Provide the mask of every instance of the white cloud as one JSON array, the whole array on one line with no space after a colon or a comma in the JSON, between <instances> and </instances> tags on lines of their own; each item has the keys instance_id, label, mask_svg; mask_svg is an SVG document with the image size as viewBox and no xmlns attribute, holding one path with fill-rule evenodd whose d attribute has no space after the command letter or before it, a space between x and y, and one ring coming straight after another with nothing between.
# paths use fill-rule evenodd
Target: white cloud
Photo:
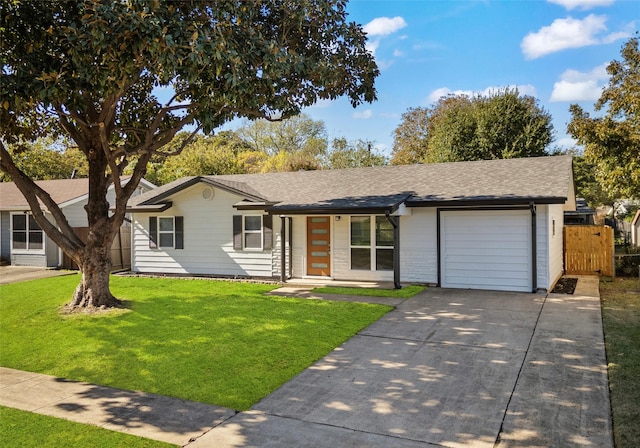
<instances>
[{"instance_id":1,"label":"white cloud","mask_svg":"<svg viewBox=\"0 0 640 448\"><path fill-rule=\"evenodd\" d=\"M604 6L608 6L614 3L614 0L546 0L550 3L558 4L562 6L568 10L572 10L577 8L583 10L587 10L596 7Z\"/></svg>"},{"instance_id":2,"label":"white cloud","mask_svg":"<svg viewBox=\"0 0 640 448\"><path fill-rule=\"evenodd\" d=\"M570 48L578 48L599 43L599 39L595 36L603 31L607 30L605 23L607 19L605 15L597 15L591 14L582 20L569 17L565 19L557 19L549 26L542 27L538 32L528 34L521 43L521 48L524 54L527 59L534 59L555 52Z\"/></svg>"},{"instance_id":3,"label":"white cloud","mask_svg":"<svg viewBox=\"0 0 640 448\"><path fill-rule=\"evenodd\" d=\"M363 27L363 30L367 33L368 37L365 47L371 54L375 55L381 41L381 37L387 36L407 26L406 22L402 17L398 16L393 18L385 17L380 17L372 20Z\"/></svg>"},{"instance_id":4,"label":"white cloud","mask_svg":"<svg viewBox=\"0 0 640 448\"><path fill-rule=\"evenodd\" d=\"M551 96L550 101L555 102L567 102L596 101L600 96L604 87L603 81L609 79L606 70L608 63L604 63L588 72L580 72L576 70L568 69L560 75L560 80L555 83Z\"/></svg>"},{"instance_id":5,"label":"white cloud","mask_svg":"<svg viewBox=\"0 0 640 448\"><path fill-rule=\"evenodd\" d=\"M393 18L383 17L375 18L364 26L363 29L369 36L387 36L407 26L406 21L402 17L398 16Z\"/></svg>"},{"instance_id":6,"label":"white cloud","mask_svg":"<svg viewBox=\"0 0 640 448\"><path fill-rule=\"evenodd\" d=\"M372 118L374 112L370 109L366 109L366 110L354 112L353 114L353 118L356 119L368 119Z\"/></svg>"},{"instance_id":7,"label":"white cloud","mask_svg":"<svg viewBox=\"0 0 640 448\"><path fill-rule=\"evenodd\" d=\"M536 96L536 90L534 86L530 84L525 85L512 85L499 87L497 86L490 86L481 91L463 90L452 90L447 87L441 87L431 92L426 99L426 104L431 104L437 102L440 98L451 94L456 96L465 95L470 97L476 95L487 96L505 89L505 88L512 89L517 89L520 95Z\"/></svg>"},{"instance_id":8,"label":"white cloud","mask_svg":"<svg viewBox=\"0 0 640 448\"><path fill-rule=\"evenodd\" d=\"M397 49L395 49L393 53L393 56L396 57L400 57L404 56L404 54L401 50Z\"/></svg>"},{"instance_id":9,"label":"white cloud","mask_svg":"<svg viewBox=\"0 0 640 448\"><path fill-rule=\"evenodd\" d=\"M459 90L453 91L447 87L442 87L433 91L428 95L427 99L427 103L431 104L436 102L442 97L453 94L454 95L463 95L472 96L474 91L468 90Z\"/></svg>"}]
</instances>

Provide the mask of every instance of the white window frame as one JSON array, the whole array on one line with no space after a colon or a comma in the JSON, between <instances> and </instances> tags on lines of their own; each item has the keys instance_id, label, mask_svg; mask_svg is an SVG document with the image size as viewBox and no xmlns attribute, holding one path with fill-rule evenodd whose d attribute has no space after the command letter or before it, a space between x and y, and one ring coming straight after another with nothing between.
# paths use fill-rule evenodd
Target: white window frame
<instances>
[{"instance_id":1,"label":"white window frame","mask_svg":"<svg viewBox=\"0 0 640 448\"><path fill-rule=\"evenodd\" d=\"M349 269L352 271L370 271L389 272L393 269L377 270L377 249L388 249L395 250L394 246L379 245L376 238L376 220L379 216L385 218L385 215L353 215L349 217ZM368 246L356 245L352 245L351 236L351 223L353 217L368 217L370 220L370 243ZM352 249L369 249L370 253L370 264L369 269L352 269Z\"/></svg>"},{"instance_id":2,"label":"white window frame","mask_svg":"<svg viewBox=\"0 0 640 448\"><path fill-rule=\"evenodd\" d=\"M10 213L10 246L12 254L35 254L42 255L46 253L46 236L45 232L41 228L40 231L42 234L42 249L29 249L29 236L30 232L29 227L29 217L34 215L31 213L19 212ZM26 248L22 249L14 248L14 216L26 216Z\"/></svg>"},{"instance_id":3,"label":"white window frame","mask_svg":"<svg viewBox=\"0 0 640 448\"><path fill-rule=\"evenodd\" d=\"M242 216L242 244L243 250L248 251L254 251L258 252L264 250L264 222L263 215L259 214L246 214ZM260 217L260 230L246 230L246 217ZM246 247L246 234L259 234L260 247Z\"/></svg>"},{"instance_id":4,"label":"white window frame","mask_svg":"<svg viewBox=\"0 0 640 448\"><path fill-rule=\"evenodd\" d=\"M160 249L175 249L176 237L176 229L175 216L157 216L157 247ZM164 219L171 219L172 223L172 230L170 231L165 230L161 230L161 226L160 222ZM173 244L170 246L160 244L162 240L161 235L164 234L172 234L172 240Z\"/></svg>"}]
</instances>

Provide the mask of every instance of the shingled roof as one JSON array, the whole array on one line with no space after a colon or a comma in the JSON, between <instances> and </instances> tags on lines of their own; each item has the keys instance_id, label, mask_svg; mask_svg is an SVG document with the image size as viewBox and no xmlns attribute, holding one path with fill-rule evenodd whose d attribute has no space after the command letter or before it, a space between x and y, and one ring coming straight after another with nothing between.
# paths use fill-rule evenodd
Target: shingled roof
<instances>
[{"instance_id":1,"label":"shingled roof","mask_svg":"<svg viewBox=\"0 0 640 448\"><path fill-rule=\"evenodd\" d=\"M140 209L154 205L166 204L171 195L201 181L238 194L246 199L245 203L258 202L267 204L266 209L273 213L361 213L393 211L403 203L409 206L420 206L486 204L523 204L533 201L537 203L564 203L569 196L572 186L572 160L570 156L546 157L396 166L257 174L224 175L183 178L133 199L129 205L131 209Z\"/></svg>"},{"instance_id":2,"label":"shingled roof","mask_svg":"<svg viewBox=\"0 0 640 448\"><path fill-rule=\"evenodd\" d=\"M88 179L84 178L78 178L76 179L62 179L54 180L36 181L36 184L48 192L53 200L60 205L88 194ZM2 182L0 185L0 210L25 210L29 209L29 205L24 197L13 182Z\"/></svg>"}]
</instances>

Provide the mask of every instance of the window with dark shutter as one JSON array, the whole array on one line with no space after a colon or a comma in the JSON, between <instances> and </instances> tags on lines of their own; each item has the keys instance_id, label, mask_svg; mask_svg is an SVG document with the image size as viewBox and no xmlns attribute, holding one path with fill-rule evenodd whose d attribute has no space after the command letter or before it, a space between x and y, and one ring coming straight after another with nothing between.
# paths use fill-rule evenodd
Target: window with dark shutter
<instances>
[{"instance_id":1,"label":"window with dark shutter","mask_svg":"<svg viewBox=\"0 0 640 448\"><path fill-rule=\"evenodd\" d=\"M242 215L233 215L233 246L234 250L242 250L243 247L242 242Z\"/></svg>"},{"instance_id":2,"label":"window with dark shutter","mask_svg":"<svg viewBox=\"0 0 640 448\"><path fill-rule=\"evenodd\" d=\"M153 216L149 218L149 247L154 249L158 247L157 243L158 239L157 219L157 217L153 217Z\"/></svg>"},{"instance_id":3,"label":"window with dark shutter","mask_svg":"<svg viewBox=\"0 0 640 448\"><path fill-rule=\"evenodd\" d=\"M272 219L272 215L263 215L263 250L271 250L272 248L273 232Z\"/></svg>"},{"instance_id":4,"label":"window with dark shutter","mask_svg":"<svg viewBox=\"0 0 640 448\"><path fill-rule=\"evenodd\" d=\"M184 218L181 216L175 216L175 249L184 249Z\"/></svg>"}]
</instances>

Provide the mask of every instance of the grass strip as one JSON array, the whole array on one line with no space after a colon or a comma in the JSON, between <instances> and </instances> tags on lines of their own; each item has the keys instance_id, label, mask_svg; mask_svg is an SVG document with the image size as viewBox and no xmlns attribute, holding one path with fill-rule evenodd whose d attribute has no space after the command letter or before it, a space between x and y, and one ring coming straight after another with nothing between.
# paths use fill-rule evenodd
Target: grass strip
<instances>
[{"instance_id":1,"label":"grass strip","mask_svg":"<svg viewBox=\"0 0 640 448\"><path fill-rule=\"evenodd\" d=\"M313 292L318 293L340 295L367 296L374 297L403 298L410 298L421 292L425 289L425 286L411 285L398 289L359 288L353 287L321 287L313 289Z\"/></svg>"},{"instance_id":2,"label":"grass strip","mask_svg":"<svg viewBox=\"0 0 640 448\"><path fill-rule=\"evenodd\" d=\"M600 290L610 386L615 444L617 448L635 448L640 446L640 285L637 278L616 278L614 279L603 279L600 283Z\"/></svg>"},{"instance_id":3,"label":"grass strip","mask_svg":"<svg viewBox=\"0 0 640 448\"><path fill-rule=\"evenodd\" d=\"M0 438L5 446L30 448L34 447L47 448L84 448L88 447L117 448L123 447L132 448L162 448L177 447L174 445L108 430L94 426L69 421L57 418L0 406Z\"/></svg>"},{"instance_id":4,"label":"grass strip","mask_svg":"<svg viewBox=\"0 0 640 448\"><path fill-rule=\"evenodd\" d=\"M111 291L126 302L128 309L102 314L64 316L59 311L71 296L80 276L65 276L0 286L0 366L41 373L102 385L178 397L238 410L245 410L300 372L389 311L391 307L371 304L331 301L318 301L263 295L276 287L272 285L200 280L135 278L112 277Z\"/></svg>"}]
</instances>

